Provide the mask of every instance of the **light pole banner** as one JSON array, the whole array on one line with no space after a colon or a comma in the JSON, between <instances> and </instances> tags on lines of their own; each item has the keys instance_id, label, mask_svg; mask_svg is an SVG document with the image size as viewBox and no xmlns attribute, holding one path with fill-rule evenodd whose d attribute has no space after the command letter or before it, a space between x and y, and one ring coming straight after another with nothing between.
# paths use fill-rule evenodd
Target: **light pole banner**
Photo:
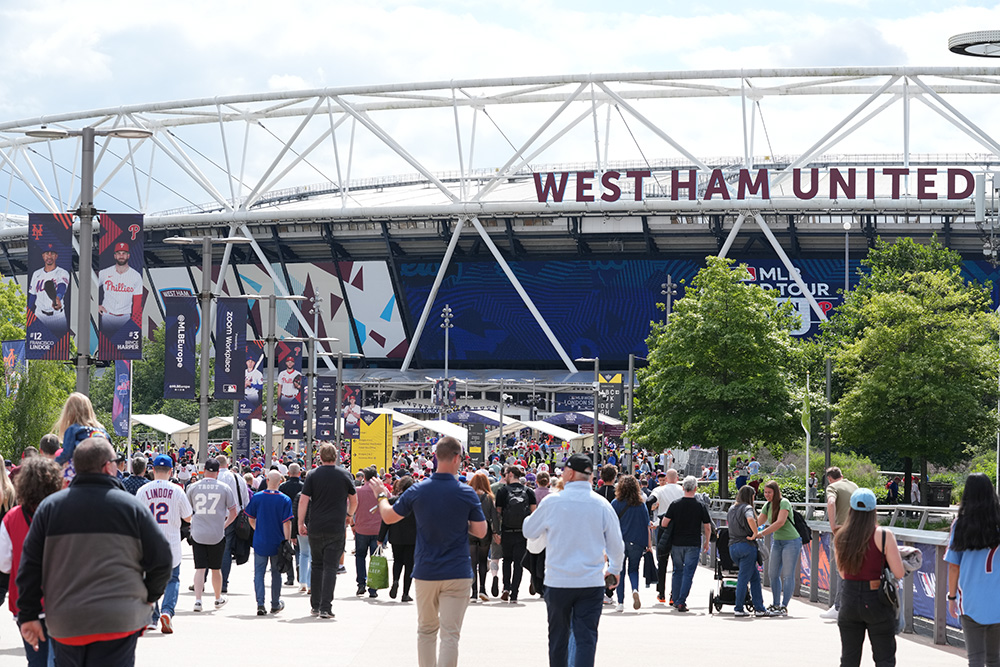
<instances>
[{"instance_id":1,"label":"light pole banner","mask_svg":"<svg viewBox=\"0 0 1000 667\"><path fill-rule=\"evenodd\" d=\"M621 415L623 404L623 386L621 373L611 374L600 373L600 398L599 413L617 419Z\"/></svg>"},{"instance_id":2,"label":"light pole banner","mask_svg":"<svg viewBox=\"0 0 1000 667\"><path fill-rule=\"evenodd\" d=\"M348 439L356 439L360 437L360 425L362 416L362 412L358 400L361 395L361 388L356 386L351 386L343 385L343 405L342 409L343 425L343 438Z\"/></svg>"},{"instance_id":3,"label":"light pole banner","mask_svg":"<svg viewBox=\"0 0 1000 667\"><path fill-rule=\"evenodd\" d=\"M163 293L166 332L165 336L164 399L194 399L196 395L196 382L195 359L197 333L200 327L200 317L198 309L197 298L187 290L170 290Z\"/></svg>"},{"instance_id":4,"label":"light pole banner","mask_svg":"<svg viewBox=\"0 0 1000 667\"><path fill-rule=\"evenodd\" d=\"M16 394L22 379L26 373L27 365L25 354L25 340L2 341L3 366L6 389L6 396Z\"/></svg>"},{"instance_id":5,"label":"light pole banner","mask_svg":"<svg viewBox=\"0 0 1000 667\"><path fill-rule=\"evenodd\" d=\"M128 436L130 431L131 401L131 360L116 360L114 364L115 380L113 396L112 417L113 427L116 434L120 436Z\"/></svg>"},{"instance_id":6,"label":"light pole banner","mask_svg":"<svg viewBox=\"0 0 1000 667\"><path fill-rule=\"evenodd\" d=\"M262 399L265 382L263 372L265 365L264 341L247 341L245 348L245 367L243 384L244 388L244 395L239 404L238 410L240 420L247 420L248 425L250 419L260 419L263 415ZM247 431L247 443L249 447L249 431Z\"/></svg>"},{"instance_id":7,"label":"light pole banner","mask_svg":"<svg viewBox=\"0 0 1000 667\"><path fill-rule=\"evenodd\" d=\"M27 243L27 271L30 276L28 283L26 330L26 359L70 360L70 337L68 320L70 309L70 273L72 266L73 214L29 214L29 231Z\"/></svg>"},{"instance_id":8,"label":"light pole banner","mask_svg":"<svg viewBox=\"0 0 1000 667\"><path fill-rule=\"evenodd\" d=\"M277 408L277 418L286 420L291 419L302 419L302 383L304 379L302 372L302 345L298 343L290 343L278 342L275 351L278 389Z\"/></svg>"},{"instance_id":9,"label":"light pole banner","mask_svg":"<svg viewBox=\"0 0 1000 667\"><path fill-rule=\"evenodd\" d=\"M485 464L485 424L479 423L467 425L468 434L467 447L467 453L475 467Z\"/></svg>"},{"instance_id":10,"label":"light pole banner","mask_svg":"<svg viewBox=\"0 0 1000 667\"><path fill-rule=\"evenodd\" d=\"M99 240L98 277L99 295L98 358L103 360L142 359L142 318L144 295L142 272L144 267L143 214L101 214L99 218L101 229Z\"/></svg>"},{"instance_id":11,"label":"light pole banner","mask_svg":"<svg viewBox=\"0 0 1000 667\"><path fill-rule=\"evenodd\" d=\"M360 433L358 438L352 442L351 451L351 469L352 475L364 468L373 465L378 469L388 470L391 466L392 438L392 422L391 415L366 412L360 418Z\"/></svg>"},{"instance_id":12,"label":"light pole banner","mask_svg":"<svg viewBox=\"0 0 1000 667\"><path fill-rule=\"evenodd\" d=\"M284 420L284 434L283 436L285 440L294 440L301 439L303 434L303 422L302 418L288 418Z\"/></svg>"},{"instance_id":13,"label":"light pole banner","mask_svg":"<svg viewBox=\"0 0 1000 667\"><path fill-rule=\"evenodd\" d=\"M250 455L251 435L251 418L240 416L236 422L236 436L233 450L234 460L238 461L244 459L248 459Z\"/></svg>"},{"instance_id":14,"label":"light pole banner","mask_svg":"<svg viewBox=\"0 0 1000 667\"><path fill-rule=\"evenodd\" d=\"M215 358L215 386L214 397L218 399L238 400L243 398L245 386L247 306L246 300L241 298L219 298L217 302L216 321Z\"/></svg>"},{"instance_id":15,"label":"light pole banner","mask_svg":"<svg viewBox=\"0 0 1000 667\"><path fill-rule=\"evenodd\" d=\"M321 376L316 378L316 439L322 441L330 441L334 439L336 423L335 418L335 409L337 378L328 376Z\"/></svg>"}]
</instances>

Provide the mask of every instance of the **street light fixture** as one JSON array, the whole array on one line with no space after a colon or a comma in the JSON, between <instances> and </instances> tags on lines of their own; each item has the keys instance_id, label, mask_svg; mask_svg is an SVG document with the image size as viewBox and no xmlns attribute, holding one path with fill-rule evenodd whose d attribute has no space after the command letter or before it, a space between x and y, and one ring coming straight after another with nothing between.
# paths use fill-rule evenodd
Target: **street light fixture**
<instances>
[{"instance_id":1,"label":"street light fixture","mask_svg":"<svg viewBox=\"0 0 1000 667\"><path fill-rule=\"evenodd\" d=\"M98 214L94 204L95 136L114 137L129 139L144 139L152 136L153 132L144 128L124 127L101 129L90 127L74 130L43 127L36 130L29 130L24 133L28 137L56 140L71 137L82 137L82 148L80 205L76 213L80 220L79 255L79 283L80 297L76 338L77 349L76 366L76 392L89 394L90 334L90 323L92 291L93 218Z\"/></svg>"},{"instance_id":2,"label":"street light fixture","mask_svg":"<svg viewBox=\"0 0 1000 667\"><path fill-rule=\"evenodd\" d=\"M665 324L669 322L669 317L672 311L673 296L674 298L677 294L677 284L673 282L670 273L667 276L667 282L661 284L661 295L666 296Z\"/></svg>"},{"instance_id":3,"label":"street light fixture","mask_svg":"<svg viewBox=\"0 0 1000 667\"><path fill-rule=\"evenodd\" d=\"M307 347L307 354L309 361L309 371L307 375L306 432L304 454L304 459L307 470L311 469L313 461L315 404L316 400L315 391L315 384L317 361L317 353L326 356L333 356L333 354L325 351L319 352L316 348L320 342L339 342L339 338L320 338L314 337L298 337L282 339L287 341L303 342ZM314 318L313 332L317 332L318 304L321 300L314 297L311 299L315 305L313 310Z\"/></svg>"},{"instance_id":4,"label":"street light fixture","mask_svg":"<svg viewBox=\"0 0 1000 667\"><path fill-rule=\"evenodd\" d=\"M200 242L202 249L202 289L199 296L201 312L201 329L200 342L201 346L200 379L200 409L198 462L202 467L207 458L208 442L209 384L209 349L212 320L211 303L213 296L211 288L212 243L227 244L249 243L251 241L244 237L231 237L219 238L206 236L204 237L171 237L164 240L165 243L176 245L193 245ZM81 286L83 273L82 260L81 262ZM82 236L81 238L81 257L83 253ZM89 335L89 317L87 330Z\"/></svg>"},{"instance_id":5,"label":"street light fixture","mask_svg":"<svg viewBox=\"0 0 1000 667\"><path fill-rule=\"evenodd\" d=\"M852 225L850 220L845 220L842 225L845 232L845 258L844 281L844 299L846 300L849 290L849 232Z\"/></svg>"},{"instance_id":6,"label":"street light fixture","mask_svg":"<svg viewBox=\"0 0 1000 667\"><path fill-rule=\"evenodd\" d=\"M598 462L599 434L600 380L600 362L599 357L589 358L582 357L573 360L577 362L594 362L593 404L594 428L594 443L592 457L594 468L596 469Z\"/></svg>"}]
</instances>

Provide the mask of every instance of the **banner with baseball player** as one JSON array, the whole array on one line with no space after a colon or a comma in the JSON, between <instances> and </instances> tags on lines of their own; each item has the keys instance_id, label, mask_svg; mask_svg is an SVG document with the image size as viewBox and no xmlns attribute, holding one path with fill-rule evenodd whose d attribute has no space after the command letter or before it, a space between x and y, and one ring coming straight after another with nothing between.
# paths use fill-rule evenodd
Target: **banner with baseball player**
<instances>
[{"instance_id":1,"label":"banner with baseball player","mask_svg":"<svg viewBox=\"0 0 1000 667\"><path fill-rule=\"evenodd\" d=\"M189 290L167 290L162 293L165 312L165 328L164 399L194 399L196 395L196 368L195 363L197 334L200 326L200 320L197 299Z\"/></svg>"},{"instance_id":2,"label":"banner with baseball player","mask_svg":"<svg viewBox=\"0 0 1000 667\"><path fill-rule=\"evenodd\" d=\"M337 381L336 377L326 376L318 376L316 380L316 439L322 441L330 441L334 439L336 426L335 417L335 406Z\"/></svg>"},{"instance_id":3,"label":"banner with baseball player","mask_svg":"<svg viewBox=\"0 0 1000 667\"><path fill-rule=\"evenodd\" d=\"M245 367L247 318L248 309L246 300L241 298L219 298L217 302L216 315L215 363L215 387L214 398L219 399L238 400L244 397L244 371Z\"/></svg>"},{"instance_id":4,"label":"banner with baseball player","mask_svg":"<svg viewBox=\"0 0 1000 667\"><path fill-rule=\"evenodd\" d=\"M245 349L244 395L238 406L238 417L242 420L259 419L263 417L264 376L263 371L266 366L265 341L247 341ZM247 443L249 443L249 430L247 430Z\"/></svg>"},{"instance_id":5,"label":"banner with baseball player","mask_svg":"<svg viewBox=\"0 0 1000 667\"><path fill-rule=\"evenodd\" d=\"M275 351L278 389L277 414L277 419L300 419L303 413L302 408L302 386L304 379L302 373L302 345L298 343L292 343L278 342Z\"/></svg>"},{"instance_id":6,"label":"banner with baseball player","mask_svg":"<svg viewBox=\"0 0 1000 667\"><path fill-rule=\"evenodd\" d=\"M142 359L142 317L144 294L142 274L144 267L143 214L101 214L99 218L101 229L99 240L98 279L99 292L98 309L99 314L98 331L98 358L104 360Z\"/></svg>"},{"instance_id":7,"label":"banner with baseball player","mask_svg":"<svg viewBox=\"0 0 1000 667\"><path fill-rule=\"evenodd\" d=\"M343 404L342 408L343 426L343 437L346 439L356 439L360 437L361 408L359 401L361 394L361 388L357 386L351 386L343 385Z\"/></svg>"},{"instance_id":8,"label":"banner with baseball player","mask_svg":"<svg viewBox=\"0 0 1000 667\"><path fill-rule=\"evenodd\" d=\"M132 376L130 360L115 360L114 367L115 379L113 396L112 417L114 432L120 436L128 436L130 432L131 402L131 382Z\"/></svg>"},{"instance_id":9,"label":"banner with baseball player","mask_svg":"<svg viewBox=\"0 0 1000 667\"><path fill-rule=\"evenodd\" d=\"M22 379L27 374L27 363L25 355L25 340L18 340L14 341L2 341L3 367L7 396L16 395Z\"/></svg>"},{"instance_id":10,"label":"banner with baseball player","mask_svg":"<svg viewBox=\"0 0 1000 667\"><path fill-rule=\"evenodd\" d=\"M27 272L30 277L27 286L26 359L61 360L70 360L70 333L69 329L70 297L70 273L72 269L73 215L68 213L58 214L33 214L29 215L29 231L27 243Z\"/></svg>"}]
</instances>

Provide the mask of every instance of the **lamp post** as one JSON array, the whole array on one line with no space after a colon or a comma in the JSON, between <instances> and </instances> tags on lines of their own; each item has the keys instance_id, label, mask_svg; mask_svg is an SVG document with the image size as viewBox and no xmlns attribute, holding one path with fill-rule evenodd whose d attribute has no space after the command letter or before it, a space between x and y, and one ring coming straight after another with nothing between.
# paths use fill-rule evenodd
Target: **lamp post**
<instances>
[{"instance_id":1,"label":"lamp post","mask_svg":"<svg viewBox=\"0 0 1000 667\"><path fill-rule=\"evenodd\" d=\"M846 300L849 290L849 232L851 228L851 222L848 220L843 223L843 228L845 232L845 257L844 280L844 299Z\"/></svg>"},{"instance_id":2,"label":"lamp post","mask_svg":"<svg viewBox=\"0 0 1000 667\"><path fill-rule=\"evenodd\" d=\"M199 296L201 317L200 348L200 395L198 464L202 466L207 458L208 440L209 386L210 372L209 351L212 322L211 302L213 298L211 274L212 268L212 244L251 243L246 237L229 237L219 238L207 236L203 237L171 237L164 240L165 243L179 245L193 245L200 242L202 249L202 288Z\"/></svg>"},{"instance_id":3,"label":"lamp post","mask_svg":"<svg viewBox=\"0 0 1000 667\"><path fill-rule=\"evenodd\" d=\"M296 337L282 339L286 341L303 342L307 347L307 356L309 360L309 371L306 375L307 379L305 424L306 428L305 438L304 459L308 471L312 467L314 446L315 390L317 355L332 356L331 352L318 352L316 348L320 342L338 342L339 338ZM313 308L314 320L313 332L317 332L318 304ZM311 298L314 303L321 302L321 299Z\"/></svg>"},{"instance_id":4,"label":"lamp post","mask_svg":"<svg viewBox=\"0 0 1000 667\"><path fill-rule=\"evenodd\" d=\"M672 311L673 297L677 295L677 284L673 282L670 273L667 276L667 282L661 284L661 295L666 296L665 323L669 322L669 317Z\"/></svg>"},{"instance_id":5,"label":"lamp post","mask_svg":"<svg viewBox=\"0 0 1000 667\"><path fill-rule=\"evenodd\" d=\"M648 359L633 354L629 354L629 376L628 395L627 430L630 431L633 423L635 362L637 359L643 361L648 361ZM631 435L628 440L629 474L634 473L633 456L633 441Z\"/></svg>"},{"instance_id":6,"label":"lamp post","mask_svg":"<svg viewBox=\"0 0 1000 667\"><path fill-rule=\"evenodd\" d=\"M26 131L24 135L36 138L57 139L80 136L82 145L80 206L76 212L80 220L79 257L79 289L80 293L76 337L77 350L76 363L76 392L89 394L90 333L90 321L92 298L93 219L97 212L94 203L95 138L99 136L132 139L144 139L152 136L153 132L144 128L126 127L103 129L88 127L76 130L43 127L39 129Z\"/></svg>"},{"instance_id":7,"label":"lamp post","mask_svg":"<svg viewBox=\"0 0 1000 667\"><path fill-rule=\"evenodd\" d=\"M455 326L452 323L453 315L453 311L447 303L443 308L441 314L442 322L440 326L444 331L445 342L444 343L444 379L447 380L449 376L449 330Z\"/></svg>"},{"instance_id":8,"label":"lamp post","mask_svg":"<svg viewBox=\"0 0 1000 667\"><path fill-rule=\"evenodd\" d=\"M596 470L598 462L599 434L600 383L600 362L598 356L593 358L579 358L574 361L581 362L594 362L593 404L594 430L594 443L592 457L594 467Z\"/></svg>"}]
</instances>

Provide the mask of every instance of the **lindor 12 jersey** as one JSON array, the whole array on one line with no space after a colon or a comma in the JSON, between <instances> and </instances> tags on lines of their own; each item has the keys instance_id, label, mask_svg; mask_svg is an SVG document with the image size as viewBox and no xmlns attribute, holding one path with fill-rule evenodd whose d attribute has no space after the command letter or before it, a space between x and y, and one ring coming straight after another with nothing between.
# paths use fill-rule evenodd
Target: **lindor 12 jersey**
<instances>
[{"instance_id":1,"label":"lindor 12 jersey","mask_svg":"<svg viewBox=\"0 0 1000 667\"><path fill-rule=\"evenodd\" d=\"M135 311L136 299L138 297L140 305L143 292L143 284L141 276L136 270L130 267L123 273L119 273L114 265L101 271L99 275L99 283L103 291L103 298L101 304L111 315L130 315Z\"/></svg>"},{"instance_id":2,"label":"lindor 12 jersey","mask_svg":"<svg viewBox=\"0 0 1000 667\"><path fill-rule=\"evenodd\" d=\"M165 480L155 480L144 485L138 489L136 496L151 512L159 528L170 544L173 557L173 567L181 563L181 551L180 528L182 519L191 517L193 512L191 504L183 489L177 485Z\"/></svg>"},{"instance_id":3,"label":"lindor 12 jersey","mask_svg":"<svg viewBox=\"0 0 1000 667\"><path fill-rule=\"evenodd\" d=\"M64 297L70 281L68 272L63 268L57 266L51 271L46 272L44 268L40 268L33 273L28 288L28 295L34 297L34 307L36 311L46 311L50 312L55 310L52 297L57 296L60 300ZM47 289L45 285L51 281L52 286Z\"/></svg>"}]
</instances>

